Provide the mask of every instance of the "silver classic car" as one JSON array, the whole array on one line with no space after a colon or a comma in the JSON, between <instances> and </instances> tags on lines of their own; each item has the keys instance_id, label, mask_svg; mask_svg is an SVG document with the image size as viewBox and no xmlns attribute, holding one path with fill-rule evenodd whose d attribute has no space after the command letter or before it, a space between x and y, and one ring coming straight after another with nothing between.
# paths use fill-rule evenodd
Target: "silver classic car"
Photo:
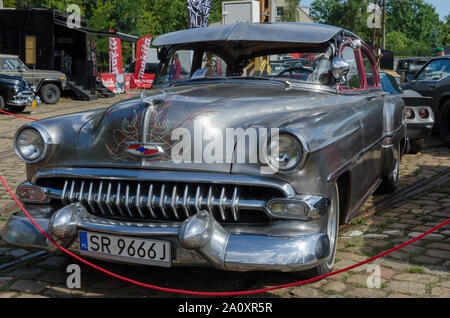
<instances>
[{"instance_id":1,"label":"silver classic car","mask_svg":"<svg viewBox=\"0 0 450 318\"><path fill-rule=\"evenodd\" d=\"M383 92L372 51L355 35L341 28L317 24L287 23L259 24L238 23L169 33L154 39L161 62L152 89L135 98L120 102L108 108L51 118L27 124L17 131L14 144L18 156L26 162L27 180L16 189L17 196L39 225L61 245L77 253L96 259L170 267L176 265L209 265L220 269L238 271L261 270L292 271L311 270L318 274L331 271L334 264L339 225L354 218L367 198L376 190L394 192L398 176L400 156L405 147L406 134L404 102L400 97ZM23 213L10 216L4 230L3 239L14 245L43 248L52 251L57 250L31 223ZM292 58L309 60L311 66L293 65L281 72L272 73L271 62Z\"/></svg>"}]
</instances>

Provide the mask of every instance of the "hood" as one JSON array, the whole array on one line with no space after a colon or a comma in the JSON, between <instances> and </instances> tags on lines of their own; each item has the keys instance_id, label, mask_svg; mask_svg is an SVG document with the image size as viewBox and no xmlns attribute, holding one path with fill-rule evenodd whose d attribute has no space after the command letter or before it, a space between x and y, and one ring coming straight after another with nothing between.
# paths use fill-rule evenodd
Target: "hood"
<instances>
[{"instance_id":1,"label":"hood","mask_svg":"<svg viewBox=\"0 0 450 318\"><path fill-rule=\"evenodd\" d=\"M26 81L22 78L21 77L5 75L0 75L0 83L8 83L13 85L17 85L21 86L21 87L26 85Z\"/></svg>"},{"instance_id":2,"label":"hood","mask_svg":"<svg viewBox=\"0 0 450 318\"><path fill-rule=\"evenodd\" d=\"M66 77L67 76L63 73L58 71L49 70L29 69L25 72L35 76L45 78L57 78L59 79L64 77L65 79Z\"/></svg>"},{"instance_id":3,"label":"hood","mask_svg":"<svg viewBox=\"0 0 450 318\"><path fill-rule=\"evenodd\" d=\"M233 152L235 139L231 141L231 147L227 147L227 129L268 128L319 127L320 119L332 114L337 107L332 105L341 103L340 96L329 92L295 89L286 90L286 84L238 83L217 83L213 84L188 85L154 90L143 100L137 99L125 101L112 106L101 116L85 125L79 133L76 148L76 163L85 166L138 167L153 169L230 172L231 164L227 162L226 156ZM191 150L191 162L174 163L173 153L183 154L179 146L181 142L187 146L183 151ZM222 152L220 163L203 164L202 152L210 154L217 159ZM312 149L325 140L310 138ZM196 152L200 148L200 157L194 157ZM173 135L177 132L186 134Z\"/></svg>"}]
</instances>

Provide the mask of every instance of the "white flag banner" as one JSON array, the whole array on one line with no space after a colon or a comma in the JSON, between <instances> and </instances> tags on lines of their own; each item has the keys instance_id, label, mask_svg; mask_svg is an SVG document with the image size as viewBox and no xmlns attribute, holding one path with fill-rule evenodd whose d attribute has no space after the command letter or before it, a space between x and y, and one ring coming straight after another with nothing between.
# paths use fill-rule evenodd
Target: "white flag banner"
<instances>
[{"instance_id":1,"label":"white flag banner","mask_svg":"<svg viewBox=\"0 0 450 318\"><path fill-rule=\"evenodd\" d=\"M188 4L189 29L190 28L206 27L208 23L209 15L211 7L211 0L187 0Z\"/></svg>"}]
</instances>

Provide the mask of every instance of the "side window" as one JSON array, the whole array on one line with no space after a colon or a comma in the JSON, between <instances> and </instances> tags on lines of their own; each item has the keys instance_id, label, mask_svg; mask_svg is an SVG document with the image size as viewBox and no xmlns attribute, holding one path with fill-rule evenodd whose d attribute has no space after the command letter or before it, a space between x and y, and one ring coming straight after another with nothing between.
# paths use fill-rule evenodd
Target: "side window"
<instances>
[{"instance_id":1,"label":"side window","mask_svg":"<svg viewBox=\"0 0 450 318\"><path fill-rule=\"evenodd\" d=\"M193 50L177 50L170 58L169 63L164 65L160 72L159 77L158 84L165 83L172 81L176 81L189 80L191 71L194 52Z\"/></svg>"},{"instance_id":2,"label":"side window","mask_svg":"<svg viewBox=\"0 0 450 318\"><path fill-rule=\"evenodd\" d=\"M342 84L340 88L347 89L358 89L362 87L359 74L358 65L356 58L355 51L349 46L345 46L342 52L342 57L347 61L350 66L350 70L347 76L347 83Z\"/></svg>"},{"instance_id":3,"label":"side window","mask_svg":"<svg viewBox=\"0 0 450 318\"><path fill-rule=\"evenodd\" d=\"M419 80L440 80L450 76L450 59L439 59L431 62L418 74L416 79Z\"/></svg>"},{"instance_id":4,"label":"side window","mask_svg":"<svg viewBox=\"0 0 450 318\"><path fill-rule=\"evenodd\" d=\"M364 71L366 78L368 88L377 86L377 84L375 66L372 61L367 54L367 53L362 50L361 51L362 59L363 63Z\"/></svg>"},{"instance_id":5,"label":"side window","mask_svg":"<svg viewBox=\"0 0 450 318\"><path fill-rule=\"evenodd\" d=\"M227 66L225 62L225 61L215 54L211 52L204 52L202 59L202 63L201 68L207 68L207 69L206 77L224 77L226 76Z\"/></svg>"}]
</instances>

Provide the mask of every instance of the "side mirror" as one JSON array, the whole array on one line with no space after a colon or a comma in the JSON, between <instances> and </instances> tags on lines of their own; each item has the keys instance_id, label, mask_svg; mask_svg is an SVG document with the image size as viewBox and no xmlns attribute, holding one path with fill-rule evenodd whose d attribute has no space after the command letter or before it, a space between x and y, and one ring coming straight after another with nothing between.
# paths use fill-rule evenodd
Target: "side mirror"
<instances>
[{"instance_id":1,"label":"side mirror","mask_svg":"<svg viewBox=\"0 0 450 318\"><path fill-rule=\"evenodd\" d=\"M352 49L356 50L360 49L362 45L360 40L358 39L354 39L356 40L352 40L351 45Z\"/></svg>"},{"instance_id":2,"label":"side mirror","mask_svg":"<svg viewBox=\"0 0 450 318\"><path fill-rule=\"evenodd\" d=\"M350 66L347 61L343 58L339 57L335 57L332 62L331 67L332 74L338 83L342 83L346 81L346 76L349 72L350 70Z\"/></svg>"}]
</instances>

